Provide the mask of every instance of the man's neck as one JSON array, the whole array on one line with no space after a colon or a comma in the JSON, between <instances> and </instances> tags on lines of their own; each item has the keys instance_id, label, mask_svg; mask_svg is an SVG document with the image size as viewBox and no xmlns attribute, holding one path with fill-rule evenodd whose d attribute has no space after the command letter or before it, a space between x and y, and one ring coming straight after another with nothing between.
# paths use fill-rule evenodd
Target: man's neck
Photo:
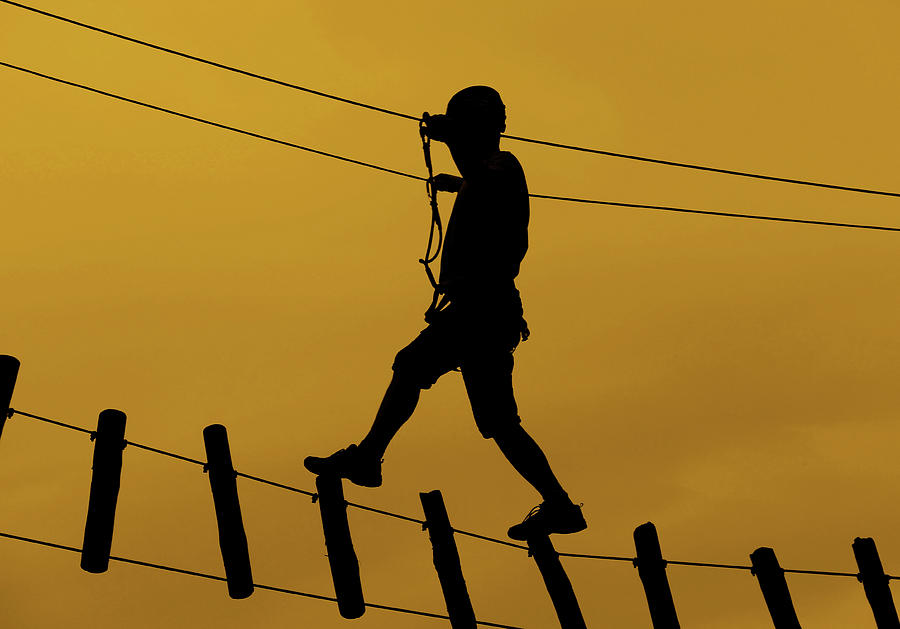
<instances>
[{"instance_id":1,"label":"man's neck","mask_svg":"<svg viewBox=\"0 0 900 629\"><path fill-rule=\"evenodd\" d=\"M499 152L499 144L478 150L456 152L451 149L451 154L458 169L464 179L469 179L478 172L484 169L488 160Z\"/></svg>"}]
</instances>

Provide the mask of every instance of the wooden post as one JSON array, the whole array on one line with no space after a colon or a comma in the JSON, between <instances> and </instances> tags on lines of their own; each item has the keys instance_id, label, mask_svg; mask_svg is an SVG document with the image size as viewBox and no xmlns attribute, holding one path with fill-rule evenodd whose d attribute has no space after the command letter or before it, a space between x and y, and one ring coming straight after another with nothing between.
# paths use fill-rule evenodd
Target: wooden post
<instances>
[{"instance_id":1,"label":"wooden post","mask_svg":"<svg viewBox=\"0 0 900 629\"><path fill-rule=\"evenodd\" d=\"M446 604L452 629L476 629L476 619L461 568L461 564L453 532L440 490L425 493L419 493L426 521L425 525L428 531L433 550L433 562L436 569Z\"/></svg>"},{"instance_id":2,"label":"wooden post","mask_svg":"<svg viewBox=\"0 0 900 629\"><path fill-rule=\"evenodd\" d=\"M213 424L204 428L203 435L207 458L207 469L215 508L219 537L219 542L225 570L229 597L236 599L248 598L254 590L247 538L244 529L236 484L236 475L232 462L225 425Z\"/></svg>"},{"instance_id":3,"label":"wooden post","mask_svg":"<svg viewBox=\"0 0 900 629\"><path fill-rule=\"evenodd\" d=\"M529 554L534 558L548 591L557 614L562 629L586 629L586 625L570 581L562 566L559 556L547 535L534 537L528 540Z\"/></svg>"},{"instance_id":4,"label":"wooden post","mask_svg":"<svg viewBox=\"0 0 900 629\"><path fill-rule=\"evenodd\" d=\"M93 461L88 510L85 527L80 565L83 570L93 573L104 573L108 568L118 494L119 490L125 440L126 414L118 410L106 409L99 414L97 429L91 436L94 441Z\"/></svg>"},{"instance_id":5,"label":"wooden post","mask_svg":"<svg viewBox=\"0 0 900 629\"><path fill-rule=\"evenodd\" d=\"M790 595L783 570L779 564L772 548L760 547L750 554L752 572L757 578L774 625L775 629L801 629Z\"/></svg>"},{"instance_id":6,"label":"wooden post","mask_svg":"<svg viewBox=\"0 0 900 629\"><path fill-rule=\"evenodd\" d=\"M634 532L634 539L637 556L635 563L644 588L654 629L680 629L670 588L665 571L666 563L662 556L658 535L655 527L650 521L637 527Z\"/></svg>"},{"instance_id":7,"label":"wooden post","mask_svg":"<svg viewBox=\"0 0 900 629\"><path fill-rule=\"evenodd\" d=\"M332 575L339 611L342 617L352 619L361 617L366 612L357 557L353 548L347 515L347 506L344 498L341 478L334 476L320 476L315 477L320 513L322 521L327 554Z\"/></svg>"},{"instance_id":8,"label":"wooden post","mask_svg":"<svg viewBox=\"0 0 900 629\"><path fill-rule=\"evenodd\" d=\"M858 579L862 582L866 596L873 612L878 629L900 629L900 623L889 586L889 580L883 569L873 538L855 538L852 547L859 570Z\"/></svg>"},{"instance_id":9,"label":"wooden post","mask_svg":"<svg viewBox=\"0 0 900 629\"><path fill-rule=\"evenodd\" d=\"M9 410L20 364L16 358L8 355L0 355L0 414L0 436L2 436L2 432L9 415Z\"/></svg>"}]
</instances>

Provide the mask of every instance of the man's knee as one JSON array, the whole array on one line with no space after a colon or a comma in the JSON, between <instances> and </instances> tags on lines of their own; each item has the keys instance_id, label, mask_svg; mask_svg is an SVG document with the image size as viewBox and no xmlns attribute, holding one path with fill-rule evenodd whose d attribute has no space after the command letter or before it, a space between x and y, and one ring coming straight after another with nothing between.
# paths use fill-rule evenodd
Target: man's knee
<instances>
[{"instance_id":1,"label":"man's knee","mask_svg":"<svg viewBox=\"0 0 900 629\"><path fill-rule=\"evenodd\" d=\"M421 379L416 377L414 372L401 368L400 370L393 366L393 372L391 386L394 387L416 389L420 389L429 388L426 386L422 386Z\"/></svg>"},{"instance_id":2,"label":"man's knee","mask_svg":"<svg viewBox=\"0 0 900 629\"><path fill-rule=\"evenodd\" d=\"M437 378L428 373L423 367L422 362L415 354L404 349L397 354L392 365L393 375L394 382L419 389L428 389L436 382Z\"/></svg>"},{"instance_id":3,"label":"man's knee","mask_svg":"<svg viewBox=\"0 0 900 629\"><path fill-rule=\"evenodd\" d=\"M485 417L476 417L476 424L480 432L485 439L493 439L498 442L508 442L516 439L524 430L521 426L521 420L517 413L511 414L497 415Z\"/></svg>"}]
</instances>

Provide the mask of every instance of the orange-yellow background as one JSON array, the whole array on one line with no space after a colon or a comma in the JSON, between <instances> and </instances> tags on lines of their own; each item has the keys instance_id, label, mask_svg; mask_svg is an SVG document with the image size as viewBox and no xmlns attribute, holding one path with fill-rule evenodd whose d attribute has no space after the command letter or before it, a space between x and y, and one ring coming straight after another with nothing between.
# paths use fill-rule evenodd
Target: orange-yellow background
<instances>
[{"instance_id":1,"label":"orange-yellow background","mask_svg":"<svg viewBox=\"0 0 900 629\"><path fill-rule=\"evenodd\" d=\"M330 451L362 436L380 398L394 353L418 331L429 293L419 265L428 218L422 185L167 116L0 68L2 213L0 350L23 360L13 406L90 427L103 407L127 412L129 439L203 458L201 427L216 420L227 425L238 469L311 488L301 457ZM587 532L556 540L560 550L631 555L633 526L653 520L668 558L740 563L758 546L773 545L784 566L855 571L849 542L856 536L875 536L888 572L900 573L898 486L898 234L533 201L530 248L519 279L534 337L517 352L516 383L522 416L591 522ZM41 0L40 7L256 71L407 112L436 111L463 85L486 83L498 88L508 104L509 132L667 158L885 189L897 189L898 8L895 2L636 3L172 2ZM0 5L0 59L313 147L423 173L415 124L201 66ZM120 564L101 577L80 572L77 555L0 540L0 603L4 627L347 627L331 604L260 591L247 601L229 601L222 584ZM459 376L452 373L424 396L416 416L387 452L384 489L348 488L350 499L418 515L418 491L441 488L454 525L500 537L537 499L475 428ZM738 179L505 142L522 160L533 192L900 226L899 200ZM208 480L192 466L128 448L125 458L113 553L221 573ZM18 417L8 422L0 444L1 530L73 545L81 543L92 449L86 437ZM302 497L243 481L239 487L257 581L325 594L332 592L316 506ZM426 535L413 525L353 510L351 520L368 600L437 611L443 608ZM478 617L530 627L554 627L556 619L535 567L523 552L464 538L457 541ZM750 574L673 566L668 573L683 626L699 629L769 627L762 598ZM647 628L650 620L637 574L629 564L565 561L590 627ZM804 627L875 627L861 588L853 579L792 575L788 580ZM355 627L441 627L436 621L370 610ZM439 171L455 172L443 147L438 148Z\"/></svg>"}]
</instances>

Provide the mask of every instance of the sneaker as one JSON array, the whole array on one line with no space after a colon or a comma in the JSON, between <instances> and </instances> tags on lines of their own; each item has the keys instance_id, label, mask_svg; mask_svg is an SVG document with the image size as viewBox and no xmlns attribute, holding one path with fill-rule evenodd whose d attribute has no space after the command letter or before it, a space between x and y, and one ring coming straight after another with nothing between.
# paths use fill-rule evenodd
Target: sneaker
<instances>
[{"instance_id":1,"label":"sneaker","mask_svg":"<svg viewBox=\"0 0 900 629\"><path fill-rule=\"evenodd\" d=\"M379 487L382 483L381 460L365 457L357 445L353 444L346 448L342 449L327 457L321 457L309 456L304 459L304 467L315 475L334 475L342 478L346 478L357 485L368 487Z\"/></svg>"},{"instance_id":2,"label":"sneaker","mask_svg":"<svg viewBox=\"0 0 900 629\"><path fill-rule=\"evenodd\" d=\"M511 539L525 541L530 538L557 533L575 533L588 528L580 507L570 502L552 503L545 501L530 511L522 522L509 528L508 535Z\"/></svg>"}]
</instances>

